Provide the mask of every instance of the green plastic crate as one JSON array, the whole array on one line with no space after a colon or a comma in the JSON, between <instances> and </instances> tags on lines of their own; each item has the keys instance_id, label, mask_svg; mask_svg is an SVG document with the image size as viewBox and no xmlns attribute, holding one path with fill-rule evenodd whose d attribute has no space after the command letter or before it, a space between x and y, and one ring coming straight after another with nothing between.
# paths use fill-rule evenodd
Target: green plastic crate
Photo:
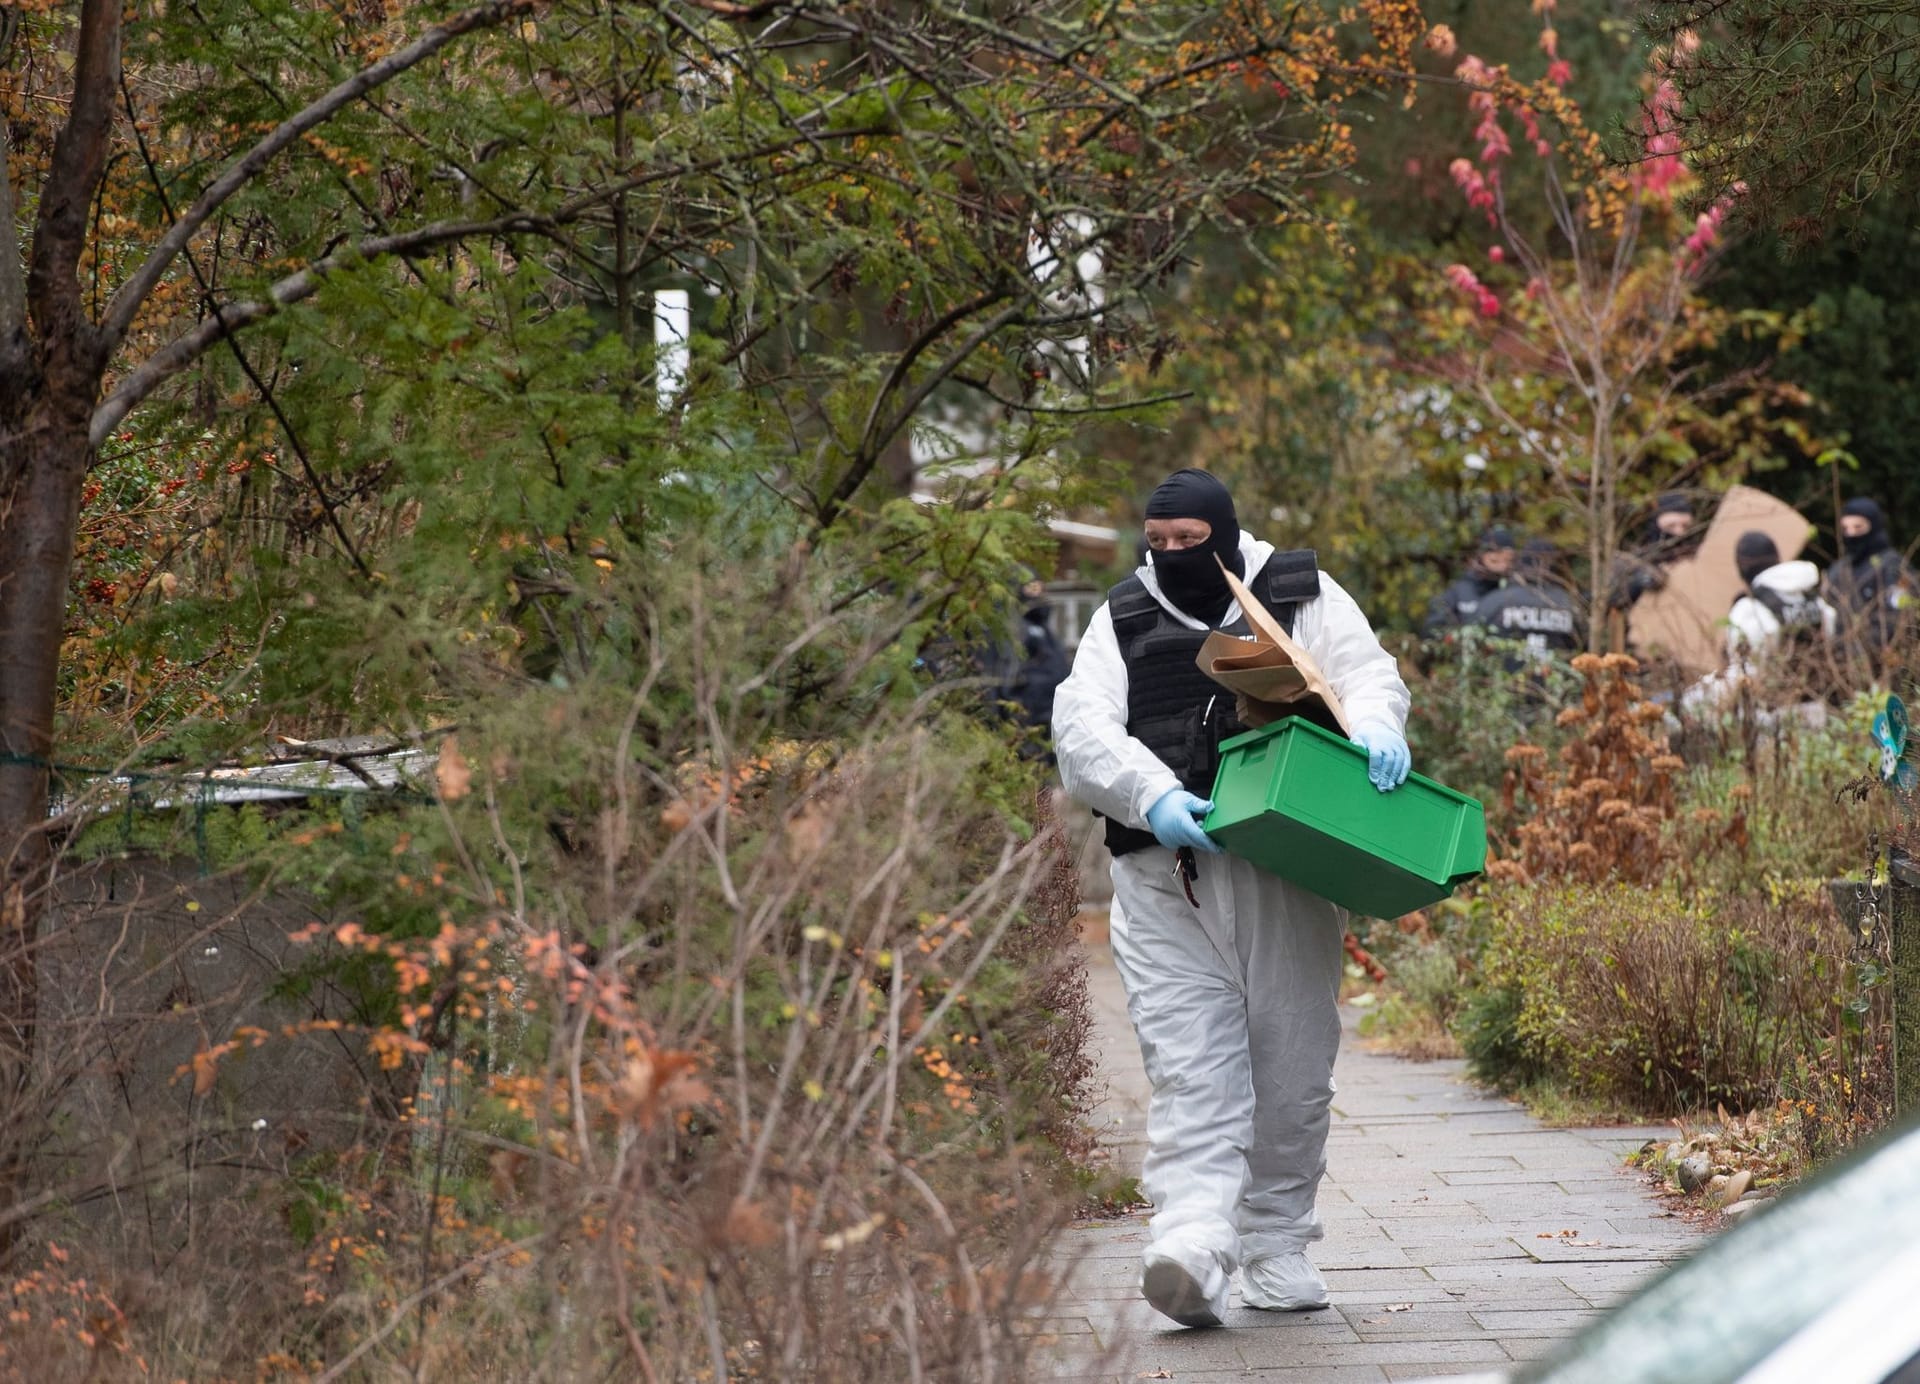
<instances>
[{"instance_id":1,"label":"green plastic crate","mask_svg":"<svg viewBox=\"0 0 1920 1384\"><path fill-rule=\"evenodd\" d=\"M1359 914L1390 919L1443 899L1484 870L1487 850L1483 804L1415 773L1392 793L1380 794L1367 779L1368 752L1342 737L1292 716L1224 742L1213 792L1214 807L1202 827L1230 852Z\"/></svg>"}]
</instances>

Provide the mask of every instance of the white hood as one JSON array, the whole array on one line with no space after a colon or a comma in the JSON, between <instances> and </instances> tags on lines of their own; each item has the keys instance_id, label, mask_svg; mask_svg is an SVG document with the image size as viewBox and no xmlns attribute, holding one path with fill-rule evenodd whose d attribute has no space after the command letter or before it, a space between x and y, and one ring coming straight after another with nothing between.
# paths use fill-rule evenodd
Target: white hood
<instances>
[{"instance_id":1,"label":"white hood","mask_svg":"<svg viewBox=\"0 0 1920 1384\"><path fill-rule=\"evenodd\" d=\"M1814 563L1802 559L1778 564L1758 573L1751 584L1755 587L1766 587L1784 596L1805 596L1817 590L1820 582L1820 571Z\"/></svg>"}]
</instances>

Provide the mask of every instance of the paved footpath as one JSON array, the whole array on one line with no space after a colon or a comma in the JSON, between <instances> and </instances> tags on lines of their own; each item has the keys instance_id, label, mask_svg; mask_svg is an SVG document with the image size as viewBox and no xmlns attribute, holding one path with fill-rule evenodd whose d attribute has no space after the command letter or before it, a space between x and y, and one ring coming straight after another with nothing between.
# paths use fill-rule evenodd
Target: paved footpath
<instances>
[{"instance_id":1,"label":"paved footpath","mask_svg":"<svg viewBox=\"0 0 1920 1384\"><path fill-rule=\"evenodd\" d=\"M1672 1138L1672 1127L1549 1130L1516 1105L1469 1085L1459 1061L1412 1062L1367 1052L1357 1040L1350 1024L1338 1065L1327 1179L1319 1197L1328 1237L1310 1251L1332 1288L1330 1309L1304 1314L1267 1314L1233 1305L1224 1330L1184 1331L1162 1318L1139 1297L1139 1255L1147 1240L1145 1215L1079 1224L1068 1232L1055 1265L1066 1283L1052 1315L1037 1321L1036 1378L1104 1383L1152 1378L1203 1384L1252 1379L1310 1384L1356 1384L1498 1370L1540 1355L1658 1269L1698 1245L1697 1233L1662 1207L1621 1164L1621 1156L1654 1136ZM1095 944L1090 959L1107 1101L1096 1114L1118 1167L1137 1173L1144 1147L1147 1089L1108 948Z\"/></svg>"}]
</instances>

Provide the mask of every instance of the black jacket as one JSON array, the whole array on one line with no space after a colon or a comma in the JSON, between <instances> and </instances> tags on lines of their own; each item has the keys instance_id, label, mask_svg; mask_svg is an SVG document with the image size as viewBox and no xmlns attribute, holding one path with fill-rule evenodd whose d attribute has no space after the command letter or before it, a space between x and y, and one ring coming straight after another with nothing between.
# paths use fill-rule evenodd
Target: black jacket
<instances>
[{"instance_id":1,"label":"black jacket","mask_svg":"<svg viewBox=\"0 0 1920 1384\"><path fill-rule=\"evenodd\" d=\"M1577 603L1569 593L1555 584L1512 581L1480 603L1475 620L1496 637L1524 643L1536 650L1569 654L1584 647L1585 637Z\"/></svg>"},{"instance_id":2,"label":"black jacket","mask_svg":"<svg viewBox=\"0 0 1920 1384\"><path fill-rule=\"evenodd\" d=\"M1422 637L1430 639L1444 635L1447 631L1477 621L1480 604L1504 585L1504 580L1473 568L1451 583L1441 595L1435 598L1421 627Z\"/></svg>"},{"instance_id":3,"label":"black jacket","mask_svg":"<svg viewBox=\"0 0 1920 1384\"><path fill-rule=\"evenodd\" d=\"M1892 643L1910 612L1910 605L1920 591L1915 575L1898 551L1885 548L1860 558L1842 558L1831 565L1826 574L1826 597L1839 615L1841 636L1868 652L1878 652Z\"/></svg>"}]
</instances>

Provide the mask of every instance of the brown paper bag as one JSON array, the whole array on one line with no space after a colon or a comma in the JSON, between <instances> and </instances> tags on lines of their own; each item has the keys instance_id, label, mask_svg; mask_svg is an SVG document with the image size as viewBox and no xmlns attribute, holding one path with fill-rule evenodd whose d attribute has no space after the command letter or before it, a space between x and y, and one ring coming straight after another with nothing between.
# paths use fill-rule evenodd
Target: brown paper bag
<instances>
[{"instance_id":1,"label":"brown paper bag","mask_svg":"<svg viewBox=\"0 0 1920 1384\"><path fill-rule=\"evenodd\" d=\"M1302 645L1293 640L1240 579L1226 571L1226 579L1253 633L1248 639L1217 631L1211 633L1198 654L1197 664L1209 677L1235 693L1239 719L1251 728L1291 715L1307 715L1317 703L1323 705L1345 732L1352 731L1336 693Z\"/></svg>"}]
</instances>

